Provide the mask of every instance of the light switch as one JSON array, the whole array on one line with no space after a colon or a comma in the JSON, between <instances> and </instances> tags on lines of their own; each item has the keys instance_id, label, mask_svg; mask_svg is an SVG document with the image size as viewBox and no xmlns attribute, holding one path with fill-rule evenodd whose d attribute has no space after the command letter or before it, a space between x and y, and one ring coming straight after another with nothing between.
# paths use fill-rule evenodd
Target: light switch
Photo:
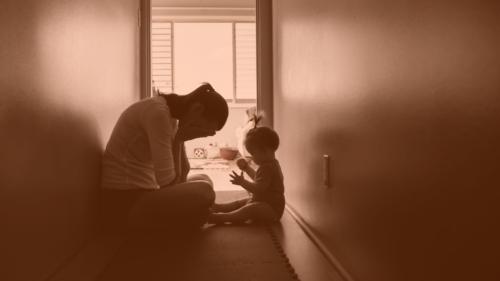
<instances>
[{"instance_id":1,"label":"light switch","mask_svg":"<svg viewBox=\"0 0 500 281\"><path fill-rule=\"evenodd\" d=\"M326 154L324 154L323 157L323 183L326 188L329 188L330 186L330 156Z\"/></svg>"}]
</instances>

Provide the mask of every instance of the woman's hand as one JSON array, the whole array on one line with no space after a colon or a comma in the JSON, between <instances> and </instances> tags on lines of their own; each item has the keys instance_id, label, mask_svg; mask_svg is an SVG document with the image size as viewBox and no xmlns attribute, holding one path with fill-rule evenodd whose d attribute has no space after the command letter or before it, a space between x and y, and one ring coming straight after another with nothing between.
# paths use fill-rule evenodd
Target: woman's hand
<instances>
[{"instance_id":1,"label":"woman's hand","mask_svg":"<svg viewBox=\"0 0 500 281\"><path fill-rule=\"evenodd\" d=\"M181 168L180 177L181 182L186 182L187 178L188 173L189 175L190 169L190 165L185 149L185 144L182 144L181 148L180 157L180 164Z\"/></svg>"},{"instance_id":2,"label":"woman's hand","mask_svg":"<svg viewBox=\"0 0 500 281\"><path fill-rule=\"evenodd\" d=\"M240 185L240 186L244 184L245 180L243 175L243 171L239 176L234 170L230 175L231 179L230 182L235 185Z\"/></svg>"},{"instance_id":3,"label":"woman's hand","mask_svg":"<svg viewBox=\"0 0 500 281\"><path fill-rule=\"evenodd\" d=\"M176 134L176 138L180 141L186 141L202 137L212 136L216 133L212 130L207 129L200 127L188 125L179 125L179 127Z\"/></svg>"}]
</instances>

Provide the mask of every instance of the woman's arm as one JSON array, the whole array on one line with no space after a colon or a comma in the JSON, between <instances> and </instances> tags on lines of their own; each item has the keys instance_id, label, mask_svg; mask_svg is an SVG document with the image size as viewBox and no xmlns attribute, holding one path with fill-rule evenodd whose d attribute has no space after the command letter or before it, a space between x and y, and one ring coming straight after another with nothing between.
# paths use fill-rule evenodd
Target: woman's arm
<instances>
[{"instance_id":1,"label":"woman's arm","mask_svg":"<svg viewBox=\"0 0 500 281\"><path fill-rule=\"evenodd\" d=\"M190 171L190 164L187 156L185 147L185 143L183 142L181 146L181 174L180 172L181 178L181 182L185 182L187 181L187 177Z\"/></svg>"},{"instance_id":2,"label":"woman's arm","mask_svg":"<svg viewBox=\"0 0 500 281\"><path fill-rule=\"evenodd\" d=\"M185 142L177 138L174 138L173 145L173 149L174 163L176 175L175 180L171 184L186 182L188 174L190 170L190 166L185 149Z\"/></svg>"},{"instance_id":3,"label":"woman's arm","mask_svg":"<svg viewBox=\"0 0 500 281\"><path fill-rule=\"evenodd\" d=\"M172 144L172 152L175 171L175 176L173 180L165 186L168 186L180 183L187 182L187 176L190 170L190 165L186 154L184 142L179 140L175 138Z\"/></svg>"},{"instance_id":4,"label":"woman's arm","mask_svg":"<svg viewBox=\"0 0 500 281\"><path fill-rule=\"evenodd\" d=\"M174 130L171 124L171 120L167 113L159 108L152 107L151 110L147 110L141 117L142 123L147 135L157 184L161 187L169 186L175 183L177 179L177 173L181 170L177 166L179 162L179 152L180 147L179 142L174 141L175 139Z\"/></svg>"},{"instance_id":5,"label":"woman's arm","mask_svg":"<svg viewBox=\"0 0 500 281\"><path fill-rule=\"evenodd\" d=\"M181 180L182 165L181 161L182 157L181 158L183 142L180 141L176 138L175 137L172 143L172 152L174 165L175 173L175 178L167 185L172 185L180 182Z\"/></svg>"}]
</instances>

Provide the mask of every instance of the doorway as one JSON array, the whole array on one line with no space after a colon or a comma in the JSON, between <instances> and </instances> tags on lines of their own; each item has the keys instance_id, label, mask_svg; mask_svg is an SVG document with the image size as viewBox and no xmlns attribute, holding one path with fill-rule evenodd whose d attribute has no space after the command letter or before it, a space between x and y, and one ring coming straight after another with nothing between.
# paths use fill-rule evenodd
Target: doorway
<instances>
[{"instance_id":1,"label":"doorway","mask_svg":"<svg viewBox=\"0 0 500 281\"><path fill-rule=\"evenodd\" d=\"M144 58L146 76L143 80L143 97L154 95L160 92L186 94L203 82L209 82L227 100L229 107L229 116L224 128L214 136L186 142L186 151L192 167L192 173L206 173L213 179L215 190L242 189L229 183L229 172L236 170L235 159L242 156L248 156L242 147L243 130L247 124L249 115L257 109L265 111L267 118L265 124L272 125L272 105L267 96L263 96L263 84L262 73L268 74L272 72L267 64L267 71L260 71L265 66L260 62L263 46L259 31L258 0L145 0L142 7L147 9L141 13L143 26L149 32L144 32L147 38L145 46L147 53ZM268 78L267 87L273 79ZM266 94L271 94L268 88Z\"/></svg>"}]
</instances>

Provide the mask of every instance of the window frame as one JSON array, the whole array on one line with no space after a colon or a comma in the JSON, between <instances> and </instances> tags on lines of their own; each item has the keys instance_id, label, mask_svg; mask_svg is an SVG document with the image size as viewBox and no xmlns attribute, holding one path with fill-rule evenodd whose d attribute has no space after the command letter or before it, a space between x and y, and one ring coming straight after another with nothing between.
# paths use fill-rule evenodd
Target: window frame
<instances>
[{"instance_id":1,"label":"window frame","mask_svg":"<svg viewBox=\"0 0 500 281\"><path fill-rule=\"evenodd\" d=\"M273 81L273 29L276 28L272 20L274 0L256 0L255 11L257 54L257 109L266 112L267 118L264 119L264 125L273 127L273 92L274 88ZM150 44L151 40L151 29L152 9L151 0L139 0L141 1L138 13L140 48L139 52L140 66L140 71L139 75L140 81L140 98L146 98L151 96L151 48ZM235 107L246 106L243 104L231 105L230 106Z\"/></svg>"},{"instance_id":2,"label":"window frame","mask_svg":"<svg viewBox=\"0 0 500 281\"><path fill-rule=\"evenodd\" d=\"M256 99L237 98L237 84L236 82L237 78L236 67L237 63L236 58L236 25L239 23L254 23L257 30L257 25L256 21L230 20L217 20L195 19L183 19L181 20L156 20L153 22L164 23L170 23L171 27L171 49L172 67L171 71L172 81L172 91L174 91L175 85L175 62L174 60L175 56L174 39L175 41L174 26L177 23L230 23L232 30L232 58L233 66L232 71L233 87L232 98L230 99L226 98L226 101L231 105L235 104L252 105L256 105L258 97L258 91L256 91ZM256 68L257 66L257 39L256 41ZM151 29L152 31L153 21L152 19L150 31ZM256 81L257 79L257 67L256 69ZM152 67L152 58L150 64Z\"/></svg>"}]
</instances>

